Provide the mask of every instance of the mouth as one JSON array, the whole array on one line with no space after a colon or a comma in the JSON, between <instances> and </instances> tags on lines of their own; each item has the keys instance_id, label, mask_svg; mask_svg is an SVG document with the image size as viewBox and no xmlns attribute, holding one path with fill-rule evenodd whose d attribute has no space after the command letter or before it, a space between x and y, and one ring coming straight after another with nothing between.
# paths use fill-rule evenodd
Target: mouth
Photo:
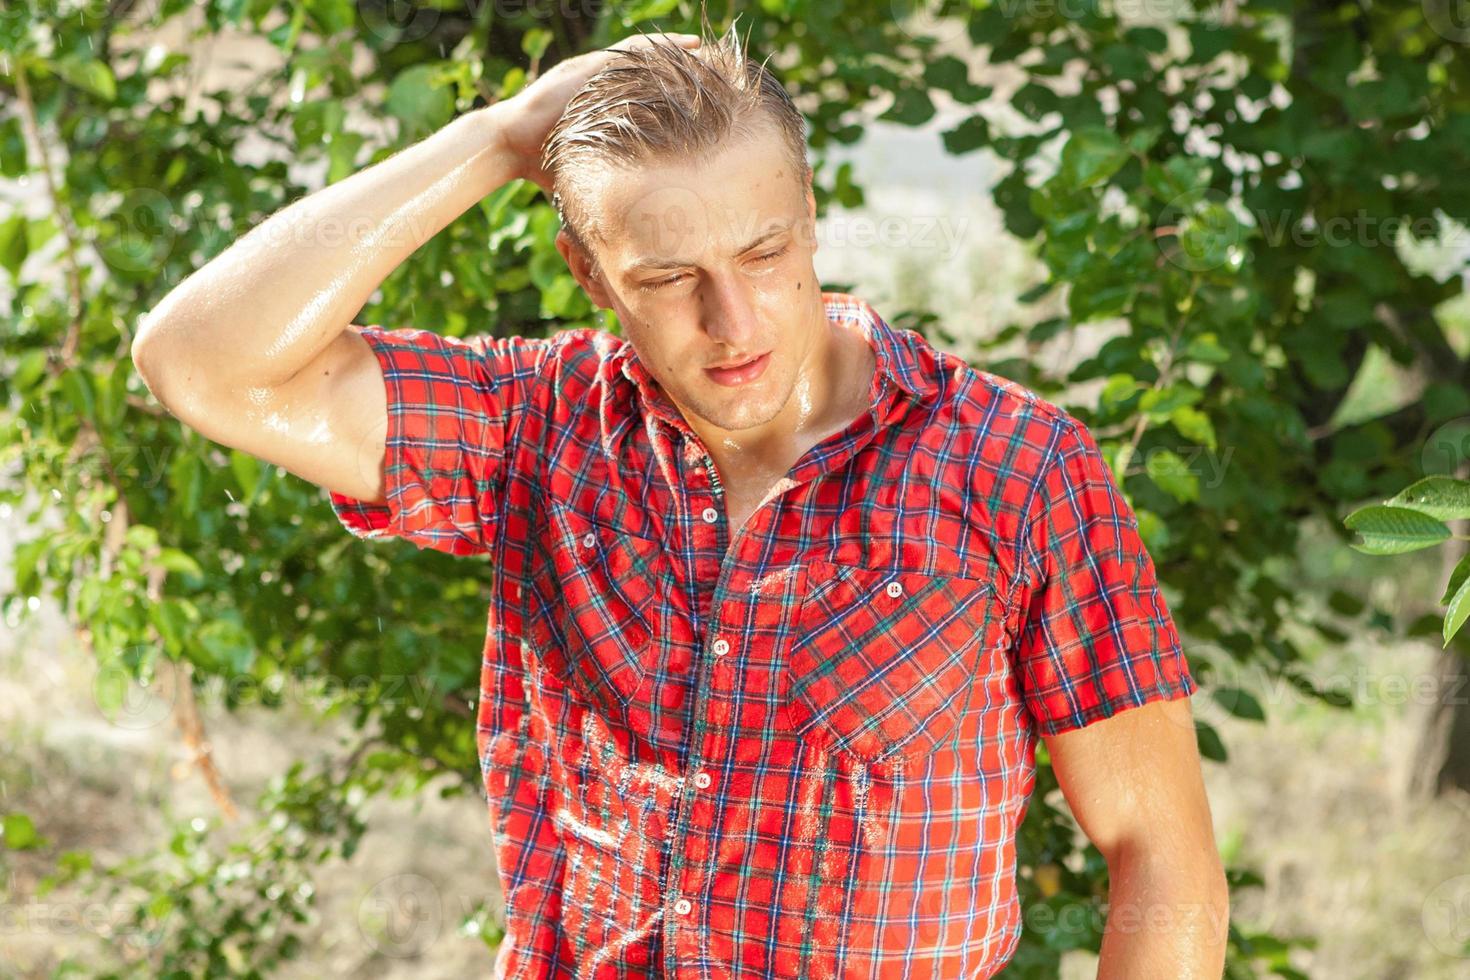
<instances>
[{"instance_id":1,"label":"mouth","mask_svg":"<svg viewBox=\"0 0 1470 980\"><path fill-rule=\"evenodd\" d=\"M766 352L726 366L705 368L706 373L717 383L728 386L743 384L753 380L761 374L769 361L771 352Z\"/></svg>"}]
</instances>

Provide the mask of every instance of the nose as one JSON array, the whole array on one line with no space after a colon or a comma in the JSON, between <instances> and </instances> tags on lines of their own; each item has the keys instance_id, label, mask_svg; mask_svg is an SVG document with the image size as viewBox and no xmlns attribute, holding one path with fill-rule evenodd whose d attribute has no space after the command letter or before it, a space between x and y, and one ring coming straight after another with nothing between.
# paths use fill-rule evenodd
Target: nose
<instances>
[{"instance_id":1,"label":"nose","mask_svg":"<svg viewBox=\"0 0 1470 980\"><path fill-rule=\"evenodd\" d=\"M703 312L704 329L711 339L725 347L725 353L732 355L753 353L760 336L760 321L748 286L738 274L722 274L709 277Z\"/></svg>"}]
</instances>

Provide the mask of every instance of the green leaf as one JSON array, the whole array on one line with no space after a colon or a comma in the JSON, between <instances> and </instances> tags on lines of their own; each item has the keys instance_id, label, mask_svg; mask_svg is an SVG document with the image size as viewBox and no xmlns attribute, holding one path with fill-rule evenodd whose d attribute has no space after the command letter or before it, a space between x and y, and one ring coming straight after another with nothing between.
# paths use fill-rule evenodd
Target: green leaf
<instances>
[{"instance_id":1,"label":"green leaf","mask_svg":"<svg viewBox=\"0 0 1470 980\"><path fill-rule=\"evenodd\" d=\"M12 277L18 278L19 271L29 252L26 230L27 220L22 214L16 214L0 224L0 262Z\"/></svg>"},{"instance_id":2,"label":"green leaf","mask_svg":"<svg viewBox=\"0 0 1470 980\"><path fill-rule=\"evenodd\" d=\"M389 87L385 105L387 111L402 122L406 131L415 134L435 131L447 123L454 113L454 96L450 86L439 84L439 66L432 64L419 64L398 73Z\"/></svg>"},{"instance_id":3,"label":"green leaf","mask_svg":"<svg viewBox=\"0 0 1470 980\"><path fill-rule=\"evenodd\" d=\"M39 348L33 348L21 354L11 383L17 392L23 395L29 392L43 376L47 367L47 351Z\"/></svg>"},{"instance_id":4,"label":"green leaf","mask_svg":"<svg viewBox=\"0 0 1470 980\"><path fill-rule=\"evenodd\" d=\"M543 57L545 52L553 38L552 32L544 28L536 27L526 31L521 40L522 51L532 60L537 60Z\"/></svg>"},{"instance_id":5,"label":"green leaf","mask_svg":"<svg viewBox=\"0 0 1470 980\"><path fill-rule=\"evenodd\" d=\"M1409 508L1444 521L1470 519L1470 481L1457 479L1446 476L1430 476L1414 483L1387 501L1387 505Z\"/></svg>"},{"instance_id":6,"label":"green leaf","mask_svg":"<svg viewBox=\"0 0 1470 980\"><path fill-rule=\"evenodd\" d=\"M1212 694L1215 701L1231 714L1242 719L1261 721L1265 720L1265 714L1259 702L1252 694L1238 687L1220 687L1213 689Z\"/></svg>"},{"instance_id":7,"label":"green leaf","mask_svg":"<svg viewBox=\"0 0 1470 980\"><path fill-rule=\"evenodd\" d=\"M0 176L15 178L25 175L28 171L27 150L20 122L18 117L11 117L0 123Z\"/></svg>"},{"instance_id":8,"label":"green leaf","mask_svg":"<svg viewBox=\"0 0 1470 980\"><path fill-rule=\"evenodd\" d=\"M117 94L116 81L111 69L101 61L72 55L61 58L53 63L56 73L67 82L91 93L108 102L115 101Z\"/></svg>"},{"instance_id":9,"label":"green leaf","mask_svg":"<svg viewBox=\"0 0 1470 980\"><path fill-rule=\"evenodd\" d=\"M1466 578L1460 585L1459 589L1449 601L1443 630L1444 646L1447 647L1450 641L1470 616L1470 578Z\"/></svg>"},{"instance_id":10,"label":"green leaf","mask_svg":"<svg viewBox=\"0 0 1470 980\"><path fill-rule=\"evenodd\" d=\"M1448 605L1452 597L1466 580L1470 580L1470 552L1460 559L1452 572L1443 595L1439 600L1441 604Z\"/></svg>"},{"instance_id":11,"label":"green leaf","mask_svg":"<svg viewBox=\"0 0 1470 980\"><path fill-rule=\"evenodd\" d=\"M26 850L38 847L44 842L36 830L30 817L20 813L10 813L5 815L0 826L0 832L3 832L3 844L11 850Z\"/></svg>"},{"instance_id":12,"label":"green leaf","mask_svg":"<svg viewBox=\"0 0 1470 980\"><path fill-rule=\"evenodd\" d=\"M1140 401L1139 410L1148 416L1151 422L1162 422L1169 419L1177 407L1191 405L1203 398L1203 393L1197 388L1182 383L1158 388L1152 388L1144 394Z\"/></svg>"},{"instance_id":13,"label":"green leaf","mask_svg":"<svg viewBox=\"0 0 1470 980\"><path fill-rule=\"evenodd\" d=\"M1211 174L1209 164L1194 158L1176 155L1171 157L1161 165L1148 165L1143 172L1144 185L1159 199L1168 202L1185 195L1198 195L1208 187Z\"/></svg>"},{"instance_id":14,"label":"green leaf","mask_svg":"<svg viewBox=\"0 0 1470 980\"><path fill-rule=\"evenodd\" d=\"M1399 554L1433 546L1451 537L1451 531L1445 524L1422 512L1406 508L1383 505L1372 505L1353 512L1344 521L1345 526L1360 533L1363 539L1361 543L1353 542L1352 547L1360 552L1379 555Z\"/></svg>"},{"instance_id":15,"label":"green leaf","mask_svg":"<svg viewBox=\"0 0 1470 980\"><path fill-rule=\"evenodd\" d=\"M163 548L157 559L158 565L172 572L198 577L202 577L203 571L195 559L186 553L176 548Z\"/></svg>"},{"instance_id":16,"label":"green leaf","mask_svg":"<svg viewBox=\"0 0 1470 980\"><path fill-rule=\"evenodd\" d=\"M166 596L161 602L151 603L148 608L149 618L163 640L165 652L172 660L178 660L183 653L189 628L198 615L194 606L186 600Z\"/></svg>"},{"instance_id":17,"label":"green leaf","mask_svg":"<svg viewBox=\"0 0 1470 980\"><path fill-rule=\"evenodd\" d=\"M232 450L230 454L230 466L240 488L242 502L249 502L253 497L260 478L260 461L252 455L239 450Z\"/></svg>"},{"instance_id":18,"label":"green leaf","mask_svg":"<svg viewBox=\"0 0 1470 980\"><path fill-rule=\"evenodd\" d=\"M1094 186L1104 182L1121 168L1128 159L1128 150L1114 133L1101 127L1085 127L1074 132L1062 150L1059 176L1067 187L1080 188Z\"/></svg>"},{"instance_id":19,"label":"green leaf","mask_svg":"<svg viewBox=\"0 0 1470 980\"><path fill-rule=\"evenodd\" d=\"M356 18L353 0L308 0L307 4L313 17L325 34L333 34L351 29L355 23Z\"/></svg>"},{"instance_id":20,"label":"green leaf","mask_svg":"<svg viewBox=\"0 0 1470 980\"><path fill-rule=\"evenodd\" d=\"M1334 589L1328 597L1328 605L1332 610L1340 615L1351 617L1360 615L1366 607L1364 601L1359 597L1340 589Z\"/></svg>"},{"instance_id":21,"label":"green leaf","mask_svg":"<svg viewBox=\"0 0 1470 980\"><path fill-rule=\"evenodd\" d=\"M246 674L254 664L256 652L250 635L236 617L210 621L197 631L197 645L194 649L203 655L201 665L211 670L237 676Z\"/></svg>"},{"instance_id":22,"label":"green leaf","mask_svg":"<svg viewBox=\"0 0 1470 980\"><path fill-rule=\"evenodd\" d=\"M1182 355L1184 359L1208 363L1223 363L1229 360L1229 352L1220 345L1217 335L1212 332L1207 332L1192 338L1184 350Z\"/></svg>"},{"instance_id":23,"label":"green leaf","mask_svg":"<svg viewBox=\"0 0 1470 980\"><path fill-rule=\"evenodd\" d=\"M620 19L624 26L632 27L644 21L669 14L677 5L678 0L644 0L621 12Z\"/></svg>"},{"instance_id":24,"label":"green leaf","mask_svg":"<svg viewBox=\"0 0 1470 980\"><path fill-rule=\"evenodd\" d=\"M195 452L181 450L169 468L169 484L175 496L174 503L179 509L181 516L191 518L197 513L204 482L204 470L202 462Z\"/></svg>"},{"instance_id":25,"label":"green leaf","mask_svg":"<svg viewBox=\"0 0 1470 980\"><path fill-rule=\"evenodd\" d=\"M977 114L966 119L954 128L942 133L942 139L946 152L955 155L963 155L986 145L991 138L987 119Z\"/></svg>"},{"instance_id":26,"label":"green leaf","mask_svg":"<svg viewBox=\"0 0 1470 980\"><path fill-rule=\"evenodd\" d=\"M1208 415L1196 408L1187 405L1178 407L1169 414L1169 420L1178 432L1193 443L1207 447L1213 451L1217 448L1216 434L1212 422Z\"/></svg>"},{"instance_id":27,"label":"green leaf","mask_svg":"<svg viewBox=\"0 0 1470 980\"><path fill-rule=\"evenodd\" d=\"M920 126L935 116L935 107L927 91L921 88L906 87L901 89L895 93L893 104L877 118L894 121L907 126Z\"/></svg>"},{"instance_id":28,"label":"green leaf","mask_svg":"<svg viewBox=\"0 0 1470 980\"><path fill-rule=\"evenodd\" d=\"M80 367L73 367L64 371L61 377L62 391L79 417L90 422L95 421L95 400L90 374Z\"/></svg>"},{"instance_id":29,"label":"green leaf","mask_svg":"<svg viewBox=\"0 0 1470 980\"><path fill-rule=\"evenodd\" d=\"M989 86L974 85L969 80L969 66L962 60L952 55L944 55L930 61L924 71L924 81L931 87L948 92L959 102L969 104L978 102L989 96L992 90Z\"/></svg>"},{"instance_id":30,"label":"green leaf","mask_svg":"<svg viewBox=\"0 0 1470 980\"><path fill-rule=\"evenodd\" d=\"M1196 501L1199 495L1199 483L1198 476L1189 470L1187 463L1177 454L1168 449L1153 449L1148 454L1145 469L1151 480L1162 490L1182 502Z\"/></svg>"},{"instance_id":31,"label":"green leaf","mask_svg":"<svg viewBox=\"0 0 1470 980\"><path fill-rule=\"evenodd\" d=\"M1205 721L1195 720L1198 748L1202 757L1221 763L1228 761L1228 754L1224 744L1215 728Z\"/></svg>"}]
</instances>

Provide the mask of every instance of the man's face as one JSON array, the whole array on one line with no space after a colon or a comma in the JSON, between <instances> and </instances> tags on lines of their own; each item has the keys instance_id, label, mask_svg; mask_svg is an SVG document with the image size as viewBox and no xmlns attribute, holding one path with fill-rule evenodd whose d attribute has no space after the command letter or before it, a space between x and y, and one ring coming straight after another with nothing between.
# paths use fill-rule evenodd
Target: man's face
<instances>
[{"instance_id":1,"label":"man's face","mask_svg":"<svg viewBox=\"0 0 1470 980\"><path fill-rule=\"evenodd\" d=\"M772 127L697 164L657 162L591 175L580 184L590 214L602 233L593 258L598 274L562 250L594 302L617 312L624 333L653 377L684 413L693 413L718 429L736 431L768 424L786 408L793 420L810 413L812 371L827 342L826 318L813 265L815 204L810 186L794 168L789 153ZM743 380L710 372L709 368L749 359L762 354L765 364L756 378Z\"/></svg>"}]
</instances>

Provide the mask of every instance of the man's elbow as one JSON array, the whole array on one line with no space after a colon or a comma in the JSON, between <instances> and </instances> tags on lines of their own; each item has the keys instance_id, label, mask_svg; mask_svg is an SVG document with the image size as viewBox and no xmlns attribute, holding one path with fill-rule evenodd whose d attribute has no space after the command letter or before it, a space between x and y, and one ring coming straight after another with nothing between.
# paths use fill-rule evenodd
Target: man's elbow
<instances>
[{"instance_id":1,"label":"man's elbow","mask_svg":"<svg viewBox=\"0 0 1470 980\"><path fill-rule=\"evenodd\" d=\"M157 324L150 319L150 315L145 313L137 322L137 327L130 345L130 356L136 371L156 397L158 392L157 386L159 367L159 341Z\"/></svg>"},{"instance_id":2,"label":"man's elbow","mask_svg":"<svg viewBox=\"0 0 1470 980\"><path fill-rule=\"evenodd\" d=\"M194 397L212 386L193 384L193 371L181 354L179 346L168 342L167 328L148 313L138 321L138 327L130 346L130 356L136 371L154 398L177 418L184 407L179 400L192 390Z\"/></svg>"},{"instance_id":3,"label":"man's elbow","mask_svg":"<svg viewBox=\"0 0 1470 980\"><path fill-rule=\"evenodd\" d=\"M1222 860L1211 839L1185 844L1161 834L1152 834L1145 837L1117 841L1103 849L1114 889L1121 887L1162 916L1166 910L1176 914L1170 917L1170 926L1184 928L1196 934L1204 932L1221 945L1227 937L1230 900L1228 882Z\"/></svg>"}]
</instances>

